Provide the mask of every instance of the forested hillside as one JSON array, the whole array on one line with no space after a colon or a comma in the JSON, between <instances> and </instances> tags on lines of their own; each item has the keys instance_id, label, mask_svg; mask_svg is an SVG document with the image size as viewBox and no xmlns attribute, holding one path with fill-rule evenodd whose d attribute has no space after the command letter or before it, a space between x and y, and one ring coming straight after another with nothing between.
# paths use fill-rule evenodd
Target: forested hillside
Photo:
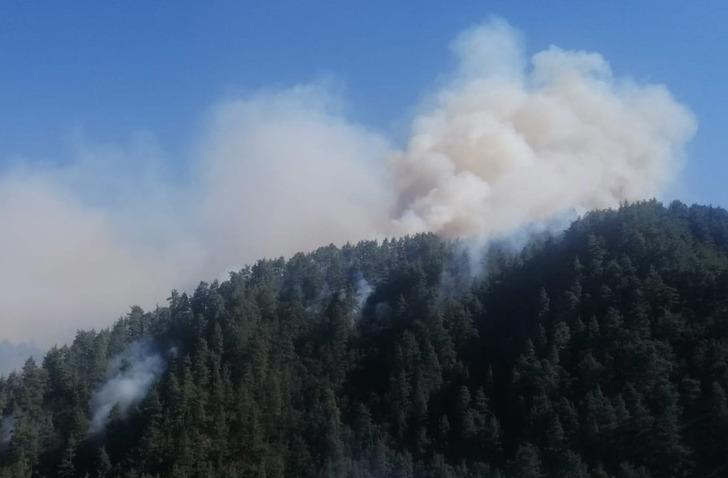
<instances>
[{"instance_id":1,"label":"forested hillside","mask_svg":"<svg viewBox=\"0 0 728 478\"><path fill-rule=\"evenodd\" d=\"M30 359L21 371L0 380L0 476L15 477L374 477L547 477L728 477L728 213L721 209L651 201L588 214L558 236L534 240L519 252L494 245L478 261L467 255L462 244L427 235L336 248L331 246L284 260L265 260L231 275L228 281L201 284L192 295L171 292L167 306L147 313L136 307L109 330L79 332L73 344L51 350L38 365Z\"/></svg>"}]
</instances>

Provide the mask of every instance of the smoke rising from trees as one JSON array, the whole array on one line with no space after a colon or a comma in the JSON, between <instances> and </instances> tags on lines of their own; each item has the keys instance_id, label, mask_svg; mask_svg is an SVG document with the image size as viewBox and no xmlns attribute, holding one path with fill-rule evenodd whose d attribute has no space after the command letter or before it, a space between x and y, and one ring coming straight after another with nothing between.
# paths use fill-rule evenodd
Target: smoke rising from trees
<instances>
[{"instance_id":1,"label":"smoke rising from trees","mask_svg":"<svg viewBox=\"0 0 728 478\"><path fill-rule=\"evenodd\" d=\"M507 233L528 224L549 220L556 214L572 210L580 212L658 195L674 177L681 164L683 147L695 132L695 119L662 85L640 85L613 75L607 62L597 53L564 50L553 46L527 59L519 34L503 21L495 20L462 33L452 45L460 65L448 84L432 96L429 106L414 119L410 140L404 152L398 153L394 161L395 189L397 193L397 222L407 231L433 231L451 235L490 236Z\"/></svg>"},{"instance_id":2,"label":"smoke rising from trees","mask_svg":"<svg viewBox=\"0 0 728 478\"><path fill-rule=\"evenodd\" d=\"M165 367L165 361L154 345L147 339L131 343L125 351L110 360L107 372L107 380L93 395L91 401L92 418L89 428L89 433L94 434L104 430L114 409L118 409L118 417L123 418L129 409L143 399L150 387L161 374Z\"/></svg>"},{"instance_id":3,"label":"smoke rising from trees","mask_svg":"<svg viewBox=\"0 0 728 478\"><path fill-rule=\"evenodd\" d=\"M41 346L69 339L73 330L108 324L135 303L148 308L160 302L171 288L190 289L202 278L218 277L258 258L281 256L327 244L431 230L446 235L502 236L534 222L548 221L554 216L661 194L680 169L683 147L695 132L696 120L663 86L642 84L615 76L600 54L549 48L528 59L519 33L502 20L492 20L459 35L452 46L460 64L441 88L425 98L413 119L410 137L399 147L384 134L359 125L346 117L340 96L322 83L259 92L246 98L224 100L210 110L189 161L169 161L151 139L135 139L128 148L82 143L76 163L55 167L28 164L0 175L0 250L5 251L0 270L2 337L16 341L33 339Z\"/></svg>"}]
</instances>

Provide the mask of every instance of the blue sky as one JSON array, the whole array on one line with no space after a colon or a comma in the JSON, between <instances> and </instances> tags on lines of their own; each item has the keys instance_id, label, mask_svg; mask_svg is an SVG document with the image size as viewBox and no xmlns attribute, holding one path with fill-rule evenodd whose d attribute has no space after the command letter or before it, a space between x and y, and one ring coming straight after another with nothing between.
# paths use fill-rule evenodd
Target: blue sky
<instances>
[{"instance_id":1,"label":"blue sky","mask_svg":"<svg viewBox=\"0 0 728 478\"><path fill-rule=\"evenodd\" d=\"M46 347L69 340L76 329L106 326L135 303L147 309L163 303L172 288L186 290L264 257L286 256L328 244L428 231L483 240L545 227L557 228L584 211L652 196L728 206L725 123L728 118L728 2L440 1L396 2L141 2L137 1L11 2L0 2L0 227L0 291L0 339ZM675 166L688 139L685 170L676 174Z\"/></svg>"},{"instance_id":2,"label":"blue sky","mask_svg":"<svg viewBox=\"0 0 728 478\"><path fill-rule=\"evenodd\" d=\"M423 94L436 86L441 74L453 65L447 45L459 31L494 14L501 16L525 34L529 51L538 51L553 43L567 49L601 52L617 74L652 83L665 83L676 99L690 108L698 118L699 130L689 147L686 169L673 194L687 200L728 206L728 164L723 160L728 143L724 128L728 118L728 1L569 2L511 1L326 2L75 2L2 2L0 12L0 166L23 160L61 162L70 158L72 138L80 134L96 142L123 143L140 130L152 134L171 161L183 161L205 112L218 100L265 88L286 86L326 78L343 87L348 117L396 139L404 134L410 114Z\"/></svg>"}]
</instances>

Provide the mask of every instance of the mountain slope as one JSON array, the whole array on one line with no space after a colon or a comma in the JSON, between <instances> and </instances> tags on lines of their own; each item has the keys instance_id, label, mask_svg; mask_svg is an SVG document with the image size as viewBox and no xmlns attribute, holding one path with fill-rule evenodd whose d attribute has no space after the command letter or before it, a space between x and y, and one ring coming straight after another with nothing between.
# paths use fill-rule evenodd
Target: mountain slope
<instances>
[{"instance_id":1,"label":"mountain slope","mask_svg":"<svg viewBox=\"0 0 728 478\"><path fill-rule=\"evenodd\" d=\"M329 246L288 260L264 260L221 283L201 284L191 296L172 292L168 306L149 313L136 307L110 330L79 333L72 345L50 351L40 366L29 360L22 372L0 381L0 476L56 476L477 477L641 477L722 476L728 473L728 213L721 209L651 201L588 214L560 236L535 240L517 254L495 244L476 267L462 245L427 235L339 248Z\"/></svg>"}]
</instances>

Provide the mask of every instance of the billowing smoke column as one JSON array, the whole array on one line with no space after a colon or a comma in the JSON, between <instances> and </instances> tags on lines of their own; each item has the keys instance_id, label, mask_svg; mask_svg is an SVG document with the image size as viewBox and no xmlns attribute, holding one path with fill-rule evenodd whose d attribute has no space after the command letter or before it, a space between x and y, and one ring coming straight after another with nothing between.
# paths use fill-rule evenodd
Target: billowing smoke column
<instances>
[{"instance_id":1,"label":"billowing smoke column","mask_svg":"<svg viewBox=\"0 0 728 478\"><path fill-rule=\"evenodd\" d=\"M225 277L225 270L236 269L261 258L289 255L328 244L428 231L480 241L530 230L590 209L617 205L621 202L659 196L680 168L682 148L695 132L695 119L663 86L643 84L615 77L600 54L569 51L551 47L527 59L518 34L505 21L493 20L461 34L452 45L460 63L447 81L415 110L410 136L397 146L388 136L347 119L344 100L326 83L305 84L283 89L267 89L239 98L228 98L210 109L187 161L169 160L153 142L142 138L127 145L80 144L78 158L52 167L34 163L0 172L0 251L13 251L1 257L0 280L1 339L32 341L43 347L72 338L75 329L97 327L101 317L106 323L133 304L152 309L172 289L191 289L203 278Z\"/></svg>"},{"instance_id":2,"label":"billowing smoke column","mask_svg":"<svg viewBox=\"0 0 728 478\"><path fill-rule=\"evenodd\" d=\"M15 416L8 416L1 419L0 422L0 447L4 447L6 445L11 441L15 428Z\"/></svg>"},{"instance_id":3,"label":"billowing smoke column","mask_svg":"<svg viewBox=\"0 0 728 478\"><path fill-rule=\"evenodd\" d=\"M165 369L165 360L150 340L140 340L129 345L125 351L111 359L107 371L107 380L93 395L91 400L92 418L88 433L95 434L104 430L109 420L109 416L114 407L118 407L119 412L123 418L131 406L138 403L144 398L150 387Z\"/></svg>"},{"instance_id":4,"label":"billowing smoke column","mask_svg":"<svg viewBox=\"0 0 728 478\"><path fill-rule=\"evenodd\" d=\"M427 108L415 118L408 146L393 161L397 202L395 206L396 223L401 231L431 231L452 235L473 235L490 236L508 233L529 223L547 220L559 213L614 206L623 201L642 199L659 194L679 169L683 147L697 127L691 113L673 99L665 87L657 85L643 85L614 77L607 62L599 54L564 50L553 46L526 59L518 33L502 20L494 20L460 35L453 45L460 66L447 85L433 96Z\"/></svg>"}]
</instances>

